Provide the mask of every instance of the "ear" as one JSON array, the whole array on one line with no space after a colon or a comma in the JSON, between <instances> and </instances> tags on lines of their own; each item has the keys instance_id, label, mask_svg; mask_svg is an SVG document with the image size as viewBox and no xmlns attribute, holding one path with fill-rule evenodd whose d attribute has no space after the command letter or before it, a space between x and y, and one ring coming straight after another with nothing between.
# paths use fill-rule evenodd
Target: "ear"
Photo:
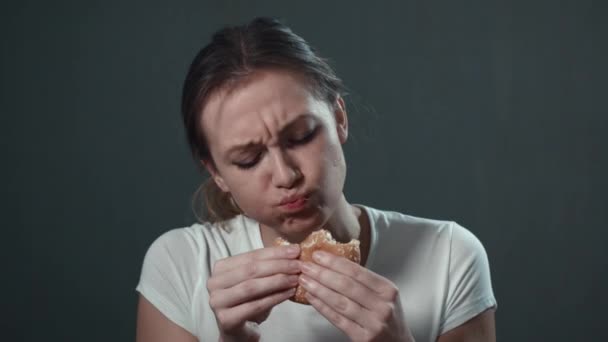
<instances>
[{"instance_id":1,"label":"ear","mask_svg":"<svg viewBox=\"0 0 608 342\"><path fill-rule=\"evenodd\" d=\"M215 166L212 161L204 160L200 160L200 161L211 176L216 184L221 190L225 192L229 192L229 189L225 182L221 176L218 172Z\"/></svg>"},{"instance_id":2,"label":"ear","mask_svg":"<svg viewBox=\"0 0 608 342\"><path fill-rule=\"evenodd\" d=\"M342 97L339 94L334 105L335 109L334 110L334 115L336 122L336 127L338 136L341 144L343 144L347 141L348 135L348 120L346 111L345 107L345 103Z\"/></svg>"}]
</instances>

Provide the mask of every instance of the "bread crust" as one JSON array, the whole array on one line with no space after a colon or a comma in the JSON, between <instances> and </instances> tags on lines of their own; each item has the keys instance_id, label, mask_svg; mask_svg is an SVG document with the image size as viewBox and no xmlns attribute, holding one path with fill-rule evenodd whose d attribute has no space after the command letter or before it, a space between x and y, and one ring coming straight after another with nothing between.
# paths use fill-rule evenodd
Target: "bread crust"
<instances>
[{"instance_id":1,"label":"bread crust","mask_svg":"<svg viewBox=\"0 0 608 342\"><path fill-rule=\"evenodd\" d=\"M324 229L321 229L313 232L303 241L299 244L301 251L299 258L300 261L313 262L312 255L315 251L319 250L327 252L338 256L342 256L356 263L360 263L360 244L359 240L353 239L347 243L340 243L334 240L330 232ZM306 290L300 285L298 285L294 296L289 299L302 304L310 305L305 296ZM291 243L280 237L275 240L275 245L290 245Z\"/></svg>"}]
</instances>

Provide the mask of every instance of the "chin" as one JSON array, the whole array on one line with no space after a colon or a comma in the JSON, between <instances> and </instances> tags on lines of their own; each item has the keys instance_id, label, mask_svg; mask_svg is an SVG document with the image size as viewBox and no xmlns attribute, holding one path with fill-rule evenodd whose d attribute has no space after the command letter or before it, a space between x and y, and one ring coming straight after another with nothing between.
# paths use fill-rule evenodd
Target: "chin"
<instances>
[{"instance_id":1,"label":"chin","mask_svg":"<svg viewBox=\"0 0 608 342\"><path fill-rule=\"evenodd\" d=\"M293 217L284 218L280 225L280 234L287 240L292 243L298 243L305 239L308 235L314 231L321 229L325 223L323 219L320 215L316 215L309 218L304 219L298 218L291 218Z\"/></svg>"}]
</instances>

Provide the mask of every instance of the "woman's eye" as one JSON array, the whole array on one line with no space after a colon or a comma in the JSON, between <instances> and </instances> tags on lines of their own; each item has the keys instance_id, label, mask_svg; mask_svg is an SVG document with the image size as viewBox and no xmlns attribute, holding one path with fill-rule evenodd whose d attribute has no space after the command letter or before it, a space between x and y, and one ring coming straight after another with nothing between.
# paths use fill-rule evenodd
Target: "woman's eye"
<instances>
[{"instance_id":1,"label":"woman's eye","mask_svg":"<svg viewBox=\"0 0 608 342\"><path fill-rule=\"evenodd\" d=\"M252 160L251 161L239 162L234 163L238 168L243 169L249 169L253 167L258 163L260 156L261 155L258 155Z\"/></svg>"},{"instance_id":2,"label":"woman's eye","mask_svg":"<svg viewBox=\"0 0 608 342\"><path fill-rule=\"evenodd\" d=\"M309 133L301 137L293 139L290 139L289 142L290 145L297 145L304 144L310 141L314 136L316 132L316 128L315 130L313 130Z\"/></svg>"}]
</instances>

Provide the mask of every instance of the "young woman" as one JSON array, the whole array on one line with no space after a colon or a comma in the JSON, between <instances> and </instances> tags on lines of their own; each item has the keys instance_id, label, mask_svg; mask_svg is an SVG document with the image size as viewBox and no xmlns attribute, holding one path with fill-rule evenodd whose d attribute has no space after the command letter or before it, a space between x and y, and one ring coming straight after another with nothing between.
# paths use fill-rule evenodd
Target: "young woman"
<instances>
[{"instance_id":1,"label":"young woman","mask_svg":"<svg viewBox=\"0 0 608 342\"><path fill-rule=\"evenodd\" d=\"M184 84L182 110L187 136L194 158L211 174L204 188L208 216L204 222L165 233L152 244L146 255L137 289L140 293L137 324L137 341L246 341L262 339L266 341L495 341L494 312L496 304L492 289L488 260L484 248L472 233L454 222L431 220L349 203L343 193L346 174L346 164L342 148L348 137L348 120L342 83L325 61L300 37L275 19L257 18L247 25L226 28L216 33L209 44L201 50L192 63ZM296 244L320 227L329 230L338 241L360 240L361 264L326 253L315 253L315 262L299 262L299 247L275 246L273 242L278 236ZM299 283L307 290L310 306L289 301Z\"/></svg>"}]
</instances>

